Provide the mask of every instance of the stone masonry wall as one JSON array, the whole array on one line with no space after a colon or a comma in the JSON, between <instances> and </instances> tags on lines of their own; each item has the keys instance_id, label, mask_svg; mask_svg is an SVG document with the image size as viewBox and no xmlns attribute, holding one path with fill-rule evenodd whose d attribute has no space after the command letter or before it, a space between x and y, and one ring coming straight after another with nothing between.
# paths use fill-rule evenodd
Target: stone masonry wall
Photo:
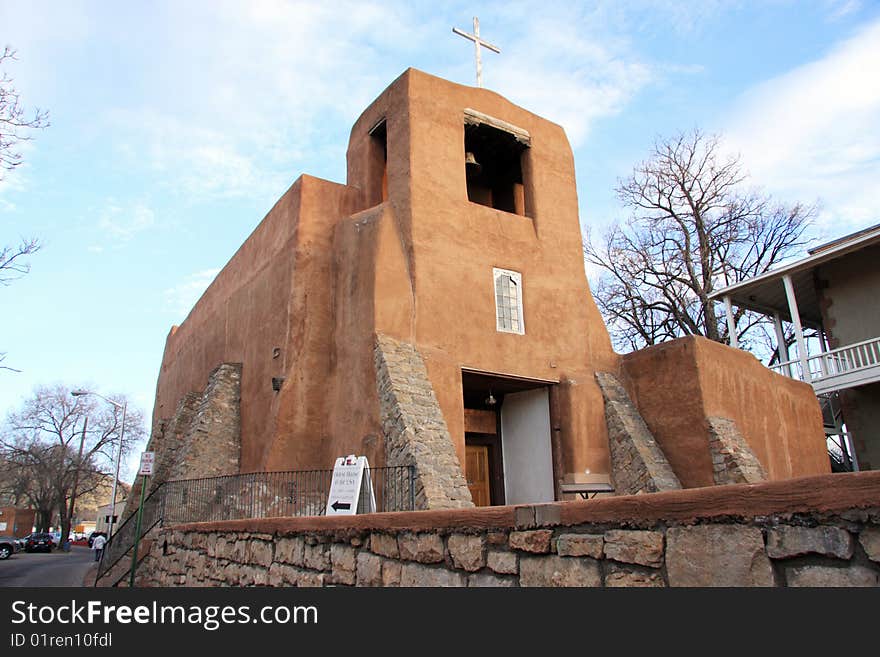
<instances>
[{"instance_id":1,"label":"stone masonry wall","mask_svg":"<svg viewBox=\"0 0 880 657\"><path fill-rule=\"evenodd\" d=\"M183 441L176 464L172 469L170 479L191 479L238 473L240 465L240 398L241 364L222 363L212 372L191 423Z\"/></svg>"},{"instance_id":2,"label":"stone masonry wall","mask_svg":"<svg viewBox=\"0 0 880 657\"><path fill-rule=\"evenodd\" d=\"M172 418L163 420L154 429L145 451L155 451L154 475L149 479L147 495L167 481L238 473L240 453L240 388L241 366L237 364L221 364L211 374L204 393L189 393L180 400ZM120 520L126 519L138 509L143 477L136 477Z\"/></svg>"},{"instance_id":3,"label":"stone masonry wall","mask_svg":"<svg viewBox=\"0 0 880 657\"><path fill-rule=\"evenodd\" d=\"M179 467L181 451L185 444L186 437L189 432L203 395L196 393L189 393L181 399L171 420L164 422L164 428L159 446L148 445L148 450L156 451L156 458L154 474L150 482L153 489L160 484L173 478L173 474Z\"/></svg>"},{"instance_id":4,"label":"stone masonry wall","mask_svg":"<svg viewBox=\"0 0 880 657\"><path fill-rule=\"evenodd\" d=\"M612 481L617 494L638 494L680 489L681 485L658 444L618 379L610 373L596 372L596 377L605 401L605 411L612 467Z\"/></svg>"},{"instance_id":5,"label":"stone masonry wall","mask_svg":"<svg viewBox=\"0 0 880 657\"><path fill-rule=\"evenodd\" d=\"M854 473L748 485L701 488L653 494L531 506L499 507L327 518L273 519L195 524L164 528L138 571L140 586L423 586L518 587L861 586L880 586L880 473Z\"/></svg>"},{"instance_id":6,"label":"stone masonry wall","mask_svg":"<svg viewBox=\"0 0 880 657\"><path fill-rule=\"evenodd\" d=\"M766 472L747 442L738 429L733 420L717 417L707 417L709 432L709 447L712 459L714 480L717 485L744 483L756 483L767 480Z\"/></svg>"},{"instance_id":7,"label":"stone masonry wall","mask_svg":"<svg viewBox=\"0 0 880 657\"><path fill-rule=\"evenodd\" d=\"M179 462L181 448L201 399L201 394L191 393L181 399L172 418L160 421L153 431L145 451L154 451L155 457L154 476L149 479L147 496L160 485L171 478L171 474ZM120 520L127 518L138 509L143 477L136 477L128 496L124 510Z\"/></svg>"},{"instance_id":8,"label":"stone masonry wall","mask_svg":"<svg viewBox=\"0 0 880 657\"><path fill-rule=\"evenodd\" d=\"M428 376L422 357L414 346L380 334L376 338L374 353L381 418L386 448L386 466L415 465L415 509L467 508L474 505L446 424Z\"/></svg>"}]
</instances>

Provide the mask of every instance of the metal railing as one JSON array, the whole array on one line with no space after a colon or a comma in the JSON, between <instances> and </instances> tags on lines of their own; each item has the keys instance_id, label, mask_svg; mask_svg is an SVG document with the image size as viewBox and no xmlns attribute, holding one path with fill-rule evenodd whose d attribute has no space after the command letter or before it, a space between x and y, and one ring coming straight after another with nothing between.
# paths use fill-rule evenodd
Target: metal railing
<instances>
[{"instance_id":1,"label":"metal railing","mask_svg":"<svg viewBox=\"0 0 880 657\"><path fill-rule=\"evenodd\" d=\"M310 516L324 515L332 477L333 470L312 470L244 474L201 479L174 481L165 483L165 499L164 522L170 524L227 520L249 518ZM370 468L364 471L357 512L359 514L377 511L408 511L414 509L413 466L395 466L380 468Z\"/></svg>"},{"instance_id":2,"label":"metal railing","mask_svg":"<svg viewBox=\"0 0 880 657\"><path fill-rule=\"evenodd\" d=\"M311 470L305 471L265 472L164 482L145 499L141 531L141 538L158 524L178 524L190 522L211 522L250 518L316 516L325 514L333 470ZM411 511L415 509L414 466L392 466L365 469L356 513ZM122 523L106 545L97 573L96 582L114 567L133 547L136 537L136 512Z\"/></svg>"},{"instance_id":3,"label":"metal railing","mask_svg":"<svg viewBox=\"0 0 880 657\"><path fill-rule=\"evenodd\" d=\"M810 383L815 383L846 375L854 375L873 367L880 366L880 337L861 342L807 357L807 377L800 359L786 361L773 365L771 369L781 374Z\"/></svg>"},{"instance_id":4,"label":"metal railing","mask_svg":"<svg viewBox=\"0 0 880 657\"><path fill-rule=\"evenodd\" d=\"M126 519L116 530L105 546L97 571L96 582L105 574L111 570L132 548L136 540L137 511ZM141 537L145 535L154 527L162 521L162 512L164 500L163 487L161 486L145 497L141 527Z\"/></svg>"},{"instance_id":5,"label":"metal railing","mask_svg":"<svg viewBox=\"0 0 880 657\"><path fill-rule=\"evenodd\" d=\"M826 441L832 472L851 472L859 470L858 464L852 444L852 434L849 432L841 431L840 433L834 434L826 434Z\"/></svg>"}]
</instances>

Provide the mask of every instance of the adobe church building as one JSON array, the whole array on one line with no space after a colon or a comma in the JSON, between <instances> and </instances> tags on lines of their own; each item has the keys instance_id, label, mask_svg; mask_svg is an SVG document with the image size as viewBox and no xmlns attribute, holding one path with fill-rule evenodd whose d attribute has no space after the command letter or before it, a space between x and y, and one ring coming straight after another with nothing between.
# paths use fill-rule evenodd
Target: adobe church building
<instances>
[{"instance_id":1,"label":"adobe church building","mask_svg":"<svg viewBox=\"0 0 880 657\"><path fill-rule=\"evenodd\" d=\"M610 483L618 495L830 473L820 410L810 385L771 372L750 354L699 338L685 338L624 356L615 353L585 277L572 150L562 128L484 89L461 86L409 68L361 114L350 134L346 185L302 175L282 197L214 280L183 323L169 333L157 386L150 448L158 452L154 486L166 480L250 472L332 468L335 457L366 454L372 466L414 464L418 509L530 503L567 499Z\"/></svg>"}]
</instances>

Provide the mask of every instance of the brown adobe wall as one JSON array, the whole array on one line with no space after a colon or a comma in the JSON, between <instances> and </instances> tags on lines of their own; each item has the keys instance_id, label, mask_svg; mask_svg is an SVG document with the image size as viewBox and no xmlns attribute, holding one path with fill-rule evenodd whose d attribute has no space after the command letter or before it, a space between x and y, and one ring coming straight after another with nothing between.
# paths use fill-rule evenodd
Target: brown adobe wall
<instances>
[{"instance_id":1,"label":"brown adobe wall","mask_svg":"<svg viewBox=\"0 0 880 657\"><path fill-rule=\"evenodd\" d=\"M332 313L330 279L332 228L339 216L352 212L354 200L349 190L342 186L302 175L281 198L214 280L185 320L168 335L157 390L153 424L172 415L179 399L188 393L205 389L209 373L222 362L242 362L241 471L288 468L267 462L275 434L296 429L299 435L309 434L318 440L323 430L323 388L312 386L307 392L271 389L273 376L293 382L315 369L325 373L328 349L324 346L331 331ZM307 413L278 415L281 398L305 394ZM300 464L301 468L313 466L315 461Z\"/></svg>"},{"instance_id":2,"label":"brown adobe wall","mask_svg":"<svg viewBox=\"0 0 880 657\"><path fill-rule=\"evenodd\" d=\"M766 471L770 480L830 472L818 402L810 386L775 373L765 367L751 354L699 337L688 337L647 348L623 357L622 368L629 391L640 412L682 483L687 488L714 485L713 466L708 445L709 429L706 418L717 417L733 420Z\"/></svg>"},{"instance_id":3,"label":"brown adobe wall","mask_svg":"<svg viewBox=\"0 0 880 657\"><path fill-rule=\"evenodd\" d=\"M340 586L655 586L878 586L880 576L880 473L854 473L811 477L759 484L726 486L544 505L377 514L343 517L275 518L181 525L162 529L138 571L139 586Z\"/></svg>"},{"instance_id":4,"label":"brown adobe wall","mask_svg":"<svg viewBox=\"0 0 880 657\"><path fill-rule=\"evenodd\" d=\"M377 208L354 214L376 201L355 173L347 187L302 175L279 201L217 277L183 323L169 334L157 389L154 423L171 415L179 399L193 390L203 390L209 370L219 362L242 362L242 471L327 467L337 455L356 452L368 455L372 464L381 466L383 449L379 436L378 405L372 361L372 314L373 264L377 249L358 237L361 219L383 212ZM384 112L383 99L391 96L402 98L401 86L391 86L374 104L377 112ZM358 145L370 146L367 139L350 148L351 162L359 162ZM285 379L281 391L271 390L272 377ZM400 188L402 175L395 175L391 187Z\"/></svg>"}]
</instances>

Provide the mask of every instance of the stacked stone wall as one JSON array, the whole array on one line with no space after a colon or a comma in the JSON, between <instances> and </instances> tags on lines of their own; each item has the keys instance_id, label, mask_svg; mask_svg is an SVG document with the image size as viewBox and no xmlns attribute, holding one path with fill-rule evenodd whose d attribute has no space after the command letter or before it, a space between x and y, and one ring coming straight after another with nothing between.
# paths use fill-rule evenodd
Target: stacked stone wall
<instances>
[{"instance_id":1,"label":"stacked stone wall","mask_svg":"<svg viewBox=\"0 0 880 657\"><path fill-rule=\"evenodd\" d=\"M597 372L595 376L603 395L612 467L611 477L616 493L624 495L681 489L681 485L663 453L620 381L613 374Z\"/></svg>"},{"instance_id":2,"label":"stacked stone wall","mask_svg":"<svg viewBox=\"0 0 880 657\"><path fill-rule=\"evenodd\" d=\"M722 485L744 483L756 483L767 480L767 476L765 470L747 442L738 429L734 421L726 418L710 417L707 420L709 431L709 448L712 459L714 480L717 485Z\"/></svg>"},{"instance_id":3,"label":"stacked stone wall","mask_svg":"<svg viewBox=\"0 0 880 657\"><path fill-rule=\"evenodd\" d=\"M202 398L199 393L189 393L181 399L172 418L159 421L154 428L145 451L152 451L155 455L154 475L148 481L147 496L171 478L180 461L180 454ZM143 478L136 477L129 494L121 519L127 518L136 511L139 502Z\"/></svg>"},{"instance_id":4,"label":"stacked stone wall","mask_svg":"<svg viewBox=\"0 0 880 657\"><path fill-rule=\"evenodd\" d=\"M856 473L759 484L683 490L664 493L542 505L384 514L342 518L272 519L166 527L158 534L157 543L139 570L140 586L306 586L641 587L722 586L734 587L880 586L880 473Z\"/></svg>"},{"instance_id":5,"label":"stacked stone wall","mask_svg":"<svg viewBox=\"0 0 880 657\"><path fill-rule=\"evenodd\" d=\"M154 475L149 478L147 496L167 481L207 477L238 473L240 466L240 395L241 365L223 363L212 372L205 390L201 393L191 392L179 401L173 417L161 420L154 427L146 449L155 453ZM139 503L143 478L135 477L120 521L128 518L136 511Z\"/></svg>"},{"instance_id":6,"label":"stacked stone wall","mask_svg":"<svg viewBox=\"0 0 880 657\"><path fill-rule=\"evenodd\" d=\"M241 364L222 363L209 376L208 382L181 446L175 467L171 471L171 479L186 479L210 477L238 473L240 466L241 438L240 434Z\"/></svg>"},{"instance_id":7,"label":"stacked stone wall","mask_svg":"<svg viewBox=\"0 0 880 657\"><path fill-rule=\"evenodd\" d=\"M171 420L162 422L163 429L160 440L158 445L148 445L148 451L156 451L155 474L151 481L151 488L155 488L162 483L173 479L175 471L179 469L181 458L181 452L185 445L186 436L189 432L203 396L198 393L188 393L180 401Z\"/></svg>"},{"instance_id":8,"label":"stacked stone wall","mask_svg":"<svg viewBox=\"0 0 880 657\"><path fill-rule=\"evenodd\" d=\"M387 466L411 465L415 467L415 508L420 509L433 509L473 507L472 499L440 407L433 390L422 358L416 347L380 334L376 336L374 354L382 427L385 438Z\"/></svg>"}]
</instances>

